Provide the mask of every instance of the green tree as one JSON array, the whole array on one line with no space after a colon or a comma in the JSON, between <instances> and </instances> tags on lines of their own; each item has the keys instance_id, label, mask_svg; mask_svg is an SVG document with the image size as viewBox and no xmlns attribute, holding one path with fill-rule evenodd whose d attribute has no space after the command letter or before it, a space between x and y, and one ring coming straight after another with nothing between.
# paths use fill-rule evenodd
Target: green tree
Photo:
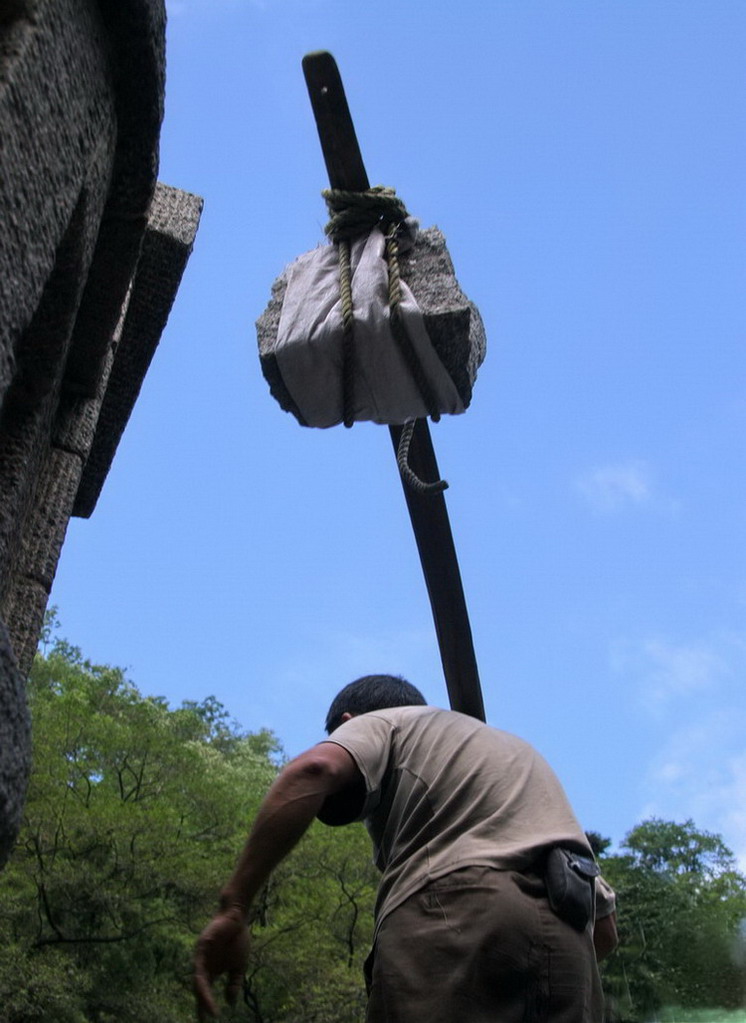
<instances>
[{"instance_id":1,"label":"green tree","mask_svg":"<svg viewBox=\"0 0 746 1023\"><path fill-rule=\"evenodd\" d=\"M46 632L46 653L37 655L28 689L34 724L34 761L22 833L11 861L0 877L0 1020L16 1023L54 1020L58 1023L117 1023L154 1019L167 1023L192 1017L190 967L194 940L214 908L217 892L232 868L256 809L281 762L281 751L272 733L244 734L214 697L170 709L163 699L143 696L118 668L89 664L78 649ZM375 884L366 835L356 828L330 829L317 825L277 873L260 904L244 1001L235 1016L260 1023L351 1023L362 1016L361 964L369 941Z\"/></svg>"},{"instance_id":2,"label":"green tree","mask_svg":"<svg viewBox=\"0 0 746 1023\"><path fill-rule=\"evenodd\" d=\"M215 701L171 711L161 699L144 698L119 669L87 663L77 649L60 640L46 657L37 657L29 687L34 726L34 763L22 834L8 869L0 877L3 935L7 944L0 960L0 1000L11 1019L139 1020L156 1010L161 1021L181 1018L188 1005L188 959L195 931L214 902L215 892L232 860L247 818L276 771L268 754L274 744L266 735L244 736L234 732L226 748L227 728L217 725ZM66 972L66 1005L45 1006L59 971ZM14 956L20 951L29 964L25 977L19 974ZM39 967L50 981L41 992L35 978Z\"/></svg>"},{"instance_id":3,"label":"green tree","mask_svg":"<svg viewBox=\"0 0 746 1023\"><path fill-rule=\"evenodd\" d=\"M255 1023L357 1023L364 1018L366 1000L361 970L372 939L373 913L378 876L371 861L370 842L362 824L333 829L316 822L296 851L274 874L256 910L250 963L245 997Z\"/></svg>"},{"instance_id":4,"label":"green tree","mask_svg":"<svg viewBox=\"0 0 746 1023\"><path fill-rule=\"evenodd\" d=\"M601 857L603 872L617 891L620 947L602 970L611 1018L634 1021L646 1019L668 1007L736 1009L744 1005L743 921L746 917L746 879L736 869L734 858L720 836L697 829L691 820L679 824L654 818L638 825L627 834L620 855Z\"/></svg>"}]
</instances>

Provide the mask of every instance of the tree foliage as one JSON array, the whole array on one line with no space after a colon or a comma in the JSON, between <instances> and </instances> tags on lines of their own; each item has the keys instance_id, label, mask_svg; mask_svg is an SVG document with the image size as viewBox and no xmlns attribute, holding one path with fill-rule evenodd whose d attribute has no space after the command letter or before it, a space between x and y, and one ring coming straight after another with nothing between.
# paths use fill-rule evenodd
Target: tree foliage
<instances>
[{"instance_id":1,"label":"tree foliage","mask_svg":"<svg viewBox=\"0 0 746 1023\"><path fill-rule=\"evenodd\" d=\"M744 923L746 919L746 879L738 871L732 854L719 836L696 828L692 820L680 823L651 818L628 832L619 855L601 857L603 872L617 891L620 947L603 969L609 1014L613 1019L634 1021L659 1017L666 1007L705 1009L719 1007L726 1009L743 1008L746 991L744 984Z\"/></svg>"},{"instance_id":2,"label":"tree foliage","mask_svg":"<svg viewBox=\"0 0 746 1023\"><path fill-rule=\"evenodd\" d=\"M37 655L28 689L34 724L34 760L23 829L11 861L0 875L0 1021L13 1023L134 1023L147 1019L175 1023L193 1016L190 973L194 940L214 909L217 892L232 868L256 809L282 760L280 747L271 732L244 733L213 696L172 709L162 699L143 696L118 668L90 664L77 649L47 633L45 654ZM665 1018L665 1006L736 1008L744 1004L746 882L720 837L684 824L652 819L630 830L619 854L610 854L608 838L589 833L608 880L617 889L621 945L603 968L610 1018L619 1023ZM331 829L315 824L296 851L278 869L255 906L252 949L244 996L232 1018L257 1023L358 1023L364 1016L362 964L370 944L377 877L371 863L368 838L360 826Z\"/></svg>"},{"instance_id":3,"label":"tree foliage","mask_svg":"<svg viewBox=\"0 0 746 1023\"><path fill-rule=\"evenodd\" d=\"M34 724L34 760L23 829L11 861L0 877L0 1018L19 1023L53 1020L63 1023L102 1023L156 1019L164 1023L191 1018L190 961L195 937L215 907L216 895L232 867L259 802L276 773L280 751L272 733L243 734L214 697L172 709L160 698L144 697L118 668L89 664L75 647L58 640L44 657L38 654L28 688ZM360 957L368 933L374 882L360 835L350 828L334 833L318 826L277 874L260 905L246 997L236 1017L270 1023L358 1019L347 1008L361 1001ZM345 1001L342 1015L334 999Z\"/></svg>"},{"instance_id":4,"label":"tree foliage","mask_svg":"<svg viewBox=\"0 0 746 1023\"><path fill-rule=\"evenodd\" d=\"M377 876L370 857L370 842L362 825L335 829L314 825L300 849L275 873L258 908L245 996L256 1023L357 1023L365 1017L365 995L362 978L363 963L370 947Z\"/></svg>"}]
</instances>

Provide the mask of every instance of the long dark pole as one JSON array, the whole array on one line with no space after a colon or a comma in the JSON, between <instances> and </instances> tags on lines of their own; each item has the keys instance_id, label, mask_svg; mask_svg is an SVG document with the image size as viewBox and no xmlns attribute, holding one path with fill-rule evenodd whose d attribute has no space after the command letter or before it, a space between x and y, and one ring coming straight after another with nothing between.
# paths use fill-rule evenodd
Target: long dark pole
<instances>
[{"instance_id":1,"label":"long dark pole","mask_svg":"<svg viewBox=\"0 0 746 1023\"><path fill-rule=\"evenodd\" d=\"M485 714L470 625L456 553L443 494L419 494L402 482L430 600L451 708L485 721ZM323 51L306 55L303 59L303 68L331 188L364 192L369 184L338 68L331 54ZM416 475L425 482L440 479L427 421L421 418L416 424L409 452L409 464ZM401 427L393 426L389 430L396 451L398 445Z\"/></svg>"}]
</instances>

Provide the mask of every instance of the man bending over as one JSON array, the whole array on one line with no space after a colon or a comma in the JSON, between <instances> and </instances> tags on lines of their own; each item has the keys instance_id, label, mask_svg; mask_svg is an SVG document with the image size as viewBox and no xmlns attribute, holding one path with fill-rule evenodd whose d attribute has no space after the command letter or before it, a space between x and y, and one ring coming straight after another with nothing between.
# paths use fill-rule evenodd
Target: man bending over
<instances>
[{"instance_id":1,"label":"man bending over","mask_svg":"<svg viewBox=\"0 0 746 1023\"><path fill-rule=\"evenodd\" d=\"M290 852L317 816L330 826L364 820L374 846L375 861L382 874L377 900L375 940L365 970L369 994L366 1023L601 1023L603 1012L597 961L617 945L613 893L596 879L594 927L594 876L597 870L586 838L552 769L527 742L460 713L429 707L418 689L400 678L384 675L364 677L346 686L333 701L325 725L329 737L284 767L263 801L237 866L221 893L219 911L199 938L195 960L195 992L200 1020L218 1015L211 984L226 972L228 1000L235 1002L247 964L249 907L275 867Z\"/></svg>"}]
</instances>

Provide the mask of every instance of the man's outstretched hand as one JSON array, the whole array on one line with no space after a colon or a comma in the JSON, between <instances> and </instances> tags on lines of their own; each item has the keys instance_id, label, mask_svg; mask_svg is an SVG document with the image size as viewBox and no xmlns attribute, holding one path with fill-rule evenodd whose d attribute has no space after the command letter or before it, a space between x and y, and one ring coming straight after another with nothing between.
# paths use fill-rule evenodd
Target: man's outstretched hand
<instances>
[{"instance_id":1,"label":"man's outstretched hand","mask_svg":"<svg viewBox=\"0 0 746 1023\"><path fill-rule=\"evenodd\" d=\"M227 973L226 993L229 1004L235 1003L247 965L249 938L245 920L253 899L279 863L299 842L329 797L361 782L362 777L351 754L334 742L322 742L286 765L275 780L260 807L245 845L232 875L221 893L221 909L200 935L197 945L194 963L194 988L199 1023L219 1016L211 988L218 977Z\"/></svg>"},{"instance_id":2,"label":"man's outstretched hand","mask_svg":"<svg viewBox=\"0 0 746 1023\"><path fill-rule=\"evenodd\" d=\"M194 960L193 988L197 1004L197 1018L201 1022L218 1017L219 1013L213 994L213 985L219 976L226 972L226 997L229 1005L234 1005L242 985L248 961L249 933L242 912L236 907L219 912L203 931L198 940Z\"/></svg>"}]
</instances>

